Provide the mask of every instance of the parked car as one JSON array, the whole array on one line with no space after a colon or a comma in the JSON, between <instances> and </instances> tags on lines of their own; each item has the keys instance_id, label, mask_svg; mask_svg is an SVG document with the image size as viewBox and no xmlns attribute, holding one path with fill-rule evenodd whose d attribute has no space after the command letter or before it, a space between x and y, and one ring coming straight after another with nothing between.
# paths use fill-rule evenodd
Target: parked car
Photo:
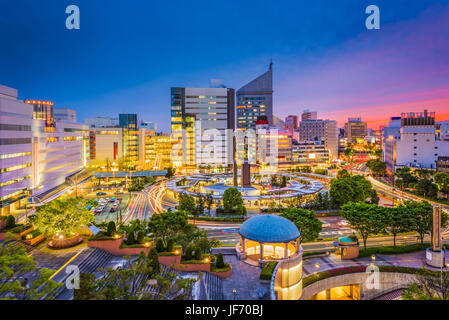
<instances>
[{"instance_id":1,"label":"parked car","mask_svg":"<svg viewBox=\"0 0 449 320\"><path fill-rule=\"evenodd\" d=\"M110 207L112 208L108 211L112 212L115 212L116 211L116 207L112 206L114 207Z\"/></svg>"}]
</instances>

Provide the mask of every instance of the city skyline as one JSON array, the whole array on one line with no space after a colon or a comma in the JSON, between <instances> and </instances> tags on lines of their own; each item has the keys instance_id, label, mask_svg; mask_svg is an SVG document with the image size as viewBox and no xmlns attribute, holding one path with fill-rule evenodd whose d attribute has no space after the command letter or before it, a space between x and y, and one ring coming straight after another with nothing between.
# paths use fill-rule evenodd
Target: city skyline
<instances>
[{"instance_id":1,"label":"city skyline","mask_svg":"<svg viewBox=\"0 0 449 320\"><path fill-rule=\"evenodd\" d=\"M356 5L349 3L329 8L326 1L311 5L300 2L283 7L270 2L264 2L255 7L249 2L239 5L232 3L222 6L211 4L206 8L202 2L186 7L181 4L151 6L149 12L147 5L113 4L102 6L80 1L81 29L72 33L61 26L66 18L63 5L39 4L40 11L22 10L18 6L0 5L11 14L0 21L2 37L12 42L11 46L0 54L2 71L1 83L19 89L19 97L54 101L58 108L71 108L77 111L80 123L87 117L110 116L127 112L130 104L142 120L157 122L161 130L169 131L170 86L207 87L210 79L221 78L227 86L236 90L265 71L273 59L273 114L281 119L290 114L299 115L305 109L317 111L322 119L335 119L341 127L349 116L361 116L373 129L404 112L419 111L425 108L436 112L437 120L449 119L447 108L449 101L449 70L445 65L449 51L447 36L442 31L448 28L449 8L446 1L429 1L425 4L378 1L381 12L381 30L365 30L365 2ZM145 12L161 14L161 10L173 15L173 25L161 34L155 29L158 23L168 23L157 18L143 25ZM239 27L232 24L239 20L251 40L238 39ZM265 17L265 24L256 28L252 26L258 16ZM212 9L216 9L218 22L205 14ZM111 21L107 15L117 16L119 11L123 22ZM37 77L23 77L23 74L37 74L40 81L33 81ZM32 59L26 56L30 47L35 53ZM219 43L228 39L231 44L223 48ZM244 15L250 9L254 10L254 15ZM329 9L332 15L325 14L323 9ZM221 22L226 28L214 27ZM295 19L287 23L285 16ZM184 13L193 15L189 20ZM19 37L25 41L12 41ZM31 3L27 7L39 6Z\"/></svg>"}]
</instances>

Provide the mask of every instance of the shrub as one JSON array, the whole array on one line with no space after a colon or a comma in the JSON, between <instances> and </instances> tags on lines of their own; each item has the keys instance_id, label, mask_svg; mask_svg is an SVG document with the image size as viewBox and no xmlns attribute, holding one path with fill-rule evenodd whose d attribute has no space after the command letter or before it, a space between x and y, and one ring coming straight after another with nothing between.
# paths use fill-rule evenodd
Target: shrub
<instances>
[{"instance_id":1,"label":"shrub","mask_svg":"<svg viewBox=\"0 0 449 320\"><path fill-rule=\"evenodd\" d=\"M12 228L14 228L16 224L15 221L15 219L13 215L8 215L6 222L6 227L7 229Z\"/></svg>"},{"instance_id":2,"label":"shrub","mask_svg":"<svg viewBox=\"0 0 449 320\"><path fill-rule=\"evenodd\" d=\"M107 226L107 235L112 236L113 236L116 231L116 226L114 221L110 221Z\"/></svg>"},{"instance_id":3,"label":"shrub","mask_svg":"<svg viewBox=\"0 0 449 320\"><path fill-rule=\"evenodd\" d=\"M158 274L160 272L161 268L160 264L158 260L158 253L156 248L152 247L149 252L148 257L148 262L154 274Z\"/></svg>"},{"instance_id":4,"label":"shrub","mask_svg":"<svg viewBox=\"0 0 449 320\"><path fill-rule=\"evenodd\" d=\"M261 271L260 276L260 280L271 280L273 272L277 264L277 262L275 261L270 261L266 263Z\"/></svg>"},{"instance_id":5,"label":"shrub","mask_svg":"<svg viewBox=\"0 0 449 320\"><path fill-rule=\"evenodd\" d=\"M170 238L169 240L168 238L167 245L166 251L168 252L172 252L174 250L174 246L175 242L173 238Z\"/></svg>"},{"instance_id":6,"label":"shrub","mask_svg":"<svg viewBox=\"0 0 449 320\"><path fill-rule=\"evenodd\" d=\"M224 268L225 265L224 262L222 253L221 252L219 253L218 254L216 258L216 268Z\"/></svg>"},{"instance_id":7,"label":"shrub","mask_svg":"<svg viewBox=\"0 0 449 320\"><path fill-rule=\"evenodd\" d=\"M144 243L144 239L145 235L143 231L139 231L137 234L137 243L141 244Z\"/></svg>"},{"instance_id":8,"label":"shrub","mask_svg":"<svg viewBox=\"0 0 449 320\"><path fill-rule=\"evenodd\" d=\"M131 233L127 234L127 239L126 244L131 245L131 244L135 244L136 240L135 242L135 237L134 232L129 232Z\"/></svg>"},{"instance_id":9,"label":"shrub","mask_svg":"<svg viewBox=\"0 0 449 320\"><path fill-rule=\"evenodd\" d=\"M195 247L191 244L186 247L185 258L185 260L192 260L193 258L193 252L195 248L193 248Z\"/></svg>"},{"instance_id":10,"label":"shrub","mask_svg":"<svg viewBox=\"0 0 449 320\"><path fill-rule=\"evenodd\" d=\"M158 239L156 242L156 250L159 252L164 252L165 250L165 249L162 239Z\"/></svg>"},{"instance_id":11,"label":"shrub","mask_svg":"<svg viewBox=\"0 0 449 320\"><path fill-rule=\"evenodd\" d=\"M196 246L195 249L195 259L197 260L201 260L202 258L202 254L201 250L199 246Z\"/></svg>"}]
</instances>

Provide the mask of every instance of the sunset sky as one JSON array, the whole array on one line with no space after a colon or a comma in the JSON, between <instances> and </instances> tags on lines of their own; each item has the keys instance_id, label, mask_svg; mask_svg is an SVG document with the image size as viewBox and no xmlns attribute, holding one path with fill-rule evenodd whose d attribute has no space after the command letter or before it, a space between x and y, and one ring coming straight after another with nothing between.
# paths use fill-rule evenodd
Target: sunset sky
<instances>
[{"instance_id":1,"label":"sunset sky","mask_svg":"<svg viewBox=\"0 0 449 320\"><path fill-rule=\"evenodd\" d=\"M449 1L387 0L366 1L362 0L270 1L235 0L225 1L105 1L95 0L51 1L16 0L0 2L0 36L2 43L0 54L0 84L18 88L20 98L47 99L55 102L55 106L76 109L80 123L87 117L102 116L115 116L119 113L138 113L141 120L157 122L162 130L169 130L170 112L170 86L208 87L211 78L221 78L227 86L237 89L267 70L270 60L274 62L274 114L281 118L291 114L300 114L305 109L318 111L321 118L336 119L342 126L348 117L360 116L375 128L403 112L435 111L439 120L449 119ZM378 5L381 12L381 30L367 30L365 26L365 8L372 3ZM81 13L81 30L65 29L65 7L71 4L79 5Z\"/></svg>"}]
</instances>

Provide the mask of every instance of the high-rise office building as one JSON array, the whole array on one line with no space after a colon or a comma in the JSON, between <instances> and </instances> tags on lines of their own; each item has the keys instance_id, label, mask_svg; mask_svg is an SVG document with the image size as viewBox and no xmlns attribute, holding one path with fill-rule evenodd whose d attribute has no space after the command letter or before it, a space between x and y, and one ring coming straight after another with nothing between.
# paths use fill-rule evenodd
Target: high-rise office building
<instances>
[{"instance_id":1,"label":"high-rise office building","mask_svg":"<svg viewBox=\"0 0 449 320\"><path fill-rule=\"evenodd\" d=\"M137 114L119 114L119 127L122 128L122 146L123 150L122 152L123 156L123 160L125 164L125 167L134 168L138 165L139 157L139 134L138 125Z\"/></svg>"},{"instance_id":2,"label":"high-rise office building","mask_svg":"<svg viewBox=\"0 0 449 320\"><path fill-rule=\"evenodd\" d=\"M344 134L347 141L352 143L356 143L364 141L367 135L367 125L364 121L363 123L360 117L356 118L348 118L348 122L345 124L344 129Z\"/></svg>"},{"instance_id":3,"label":"high-rise office building","mask_svg":"<svg viewBox=\"0 0 449 320\"><path fill-rule=\"evenodd\" d=\"M173 147L172 154L172 162L175 167L193 168L201 166L226 167L232 164L233 160L233 149L232 138L235 127L235 94L234 89L226 88L171 88L171 127Z\"/></svg>"},{"instance_id":4,"label":"high-rise office building","mask_svg":"<svg viewBox=\"0 0 449 320\"><path fill-rule=\"evenodd\" d=\"M270 125L273 125L273 98L272 63L270 63L269 70L260 76L250 82L238 90L236 94L237 102L237 129L254 129L256 125L256 121L262 116L266 116Z\"/></svg>"}]
</instances>

